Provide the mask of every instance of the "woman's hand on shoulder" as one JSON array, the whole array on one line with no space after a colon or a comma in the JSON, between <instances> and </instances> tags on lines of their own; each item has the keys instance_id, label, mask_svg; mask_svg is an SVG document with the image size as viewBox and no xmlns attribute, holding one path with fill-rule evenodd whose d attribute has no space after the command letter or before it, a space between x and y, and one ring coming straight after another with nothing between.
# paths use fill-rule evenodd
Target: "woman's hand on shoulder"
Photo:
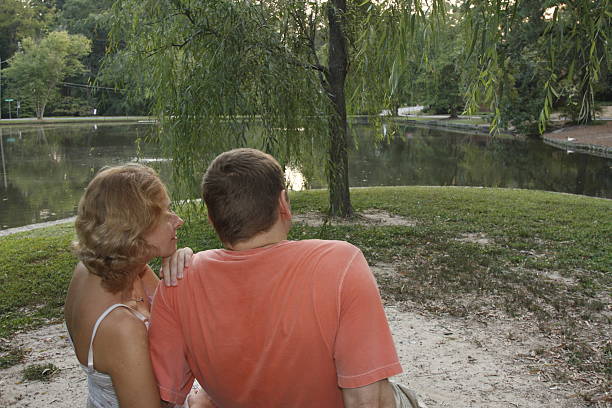
<instances>
[{"instance_id":1,"label":"woman's hand on shoulder","mask_svg":"<svg viewBox=\"0 0 612 408\"><path fill-rule=\"evenodd\" d=\"M184 275L184 271L190 267L193 254L192 248L187 247L178 249L170 256L162 259L162 266L160 270L160 278L163 278L165 286L177 286L177 279L182 279Z\"/></svg>"}]
</instances>

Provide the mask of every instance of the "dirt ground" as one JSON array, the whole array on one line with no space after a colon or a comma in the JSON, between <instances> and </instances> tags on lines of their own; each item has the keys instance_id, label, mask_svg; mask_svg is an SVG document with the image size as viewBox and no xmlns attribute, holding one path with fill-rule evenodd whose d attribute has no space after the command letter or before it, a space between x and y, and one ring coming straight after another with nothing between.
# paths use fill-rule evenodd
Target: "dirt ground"
<instances>
[{"instance_id":1,"label":"dirt ground","mask_svg":"<svg viewBox=\"0 0 612 408\"><path fill-rule=\"evenodd\" d=\"M538 370L530 363L530 353L543 339L531 336L529 325L492 317L478 322L460 319L427 315L410 310L410 305L386 305L386 311L405 373L394 378L417 392L429 408L456 407L485 407L492 408L515 407L533 408L548 407L570 408L587 406L569 386L548 382L538 375ZM25 363L0 371L0 407L46 407L71 408L85 405L86 395L86 384L85 375L74 356L63 324L54 324L34 331L18 335L12 343L29 351ZM22 370L28 365L51 362L61 370L48 382L22 381ZM376 269L375 273L387 273Z\"/></svg>"},{"instance_id":2,"label":"dirt ground","mask_svg":"<svg viewBox=\"0 0 612 408\"><path fill-rule=\"evenodd\" d=\"M580 396L577 389L566 383L555 383L545 373L534 351L554 340L543 337L534 326L533 322L508 318L494 310L470 319L435 315L419 311L418 305L404 302L386 304L385 308L398 352L405 372L393 379L416 391L429 408L462 407L502 408L571 408L611 406L604 402L589 406ZM29 332L21 333L11 340L12 345L25 349L27 353L24 363L0 371L0 407L46 407L71 408L85 405L87 386L84 373L74 355L62 323L57 323ZM60 369L48 382L24 381L22 370L30 364L52 363ZM362 213L359 223L387 225L413 225L414 221L376 211ZM375 275L381 277L397 273L394 265L379 263L372 268ZM305 214L293 220L315 225L324 221L315 214ZM475 235L463 238L476 241L485 238Z\"/></svg>"},{"instance_id":3,"label":"dirt ground","mask_svg":"<svg viewBox=\"0 0 612 408\"><path fill-rule=\"evenodd\" d=\"M574 144L579 144L612 147L612 121L609 121L603 125L591 126L576 126L562 129L558 131L545 134L544 137L561 141L567 141Z\"/></svg>"},{"instance_id":4,"label":"dirt ground","mask_svg":"<svg viewBox=\"0 0 612 408\"><path fill-rule=\"evenodd\" d=\"M540 408L547 407L574 408L587 406L569 385L553 383L543 376L531 351L546 342L528 322L510 320L493 311L476 319L463 319L422 314L415 305L407 303L384 305L404 372L393 379L414 389L429 408L462 407L504 408L509 407ZM63 324L54 324L34 331L17 335L12 344L29 351L23 363L0 372L0 407L45 407L72 408L75 403L84 404L87 386L84 373L75 358ZM373 225L414 225L414 221L380 211L364 211L359 219L348 222ZM29 364L53 363L60 371L48 382L31 382L22 380L22 371ZM294 222L318 226L325 222L338 223L347 221L325 220L320 214L308 213L294 216ZM371 268L375 275L382 278L397 273L394 265L380 263ZM483 237L467 235L464 239L479 241Z\"/></svg>"}]
</instances>

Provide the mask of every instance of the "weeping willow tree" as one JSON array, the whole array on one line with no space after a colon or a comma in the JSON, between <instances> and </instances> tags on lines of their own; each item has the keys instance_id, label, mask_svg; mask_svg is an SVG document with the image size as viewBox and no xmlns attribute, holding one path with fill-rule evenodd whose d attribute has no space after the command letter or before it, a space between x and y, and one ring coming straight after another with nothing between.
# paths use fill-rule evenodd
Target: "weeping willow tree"
<instances>
[{"instance_id":1,"label":"weeping willow tree","mask_svg":"<svg viewBox=\"0 0 612 408\"><path fill-rule=\"evenodd\" d=\"M564 106L573 120L585 124L591 122L595 116L595 89L601 78L601 74L608 65L611 48L608 42L612 12L609 0L466 0L461 3L466 39L465 57L467 74L470 78L470 87L467 93L469 110L477 110L480 105L488 103L494 113L493 128L507 124L507 118L502 113L501 107L512 92L516 92L516 61L520 55L512 54L511 49L522 41L526 43L519 51L524 55L531 52L533 69L540 72L542 79L538 85L541 90L540 111L538 123L540 133L544 132L555 102ZM531 30L524 30L528 26L537 27ZM539 73L534 71L531 77L536 77Z\"/></svg>"},{"instance_id":2,"label":"weeping willow tree","mask_svg":"<svg viewBox=\"0 0 612 408\"><path fill-rule=\"evenodd\" d=\"M348 175L348 150L350 139L347 127L347 111L357 111L366 107L380 109L391 105L398 92L398 79L408 54L406 50L415 32L426 25L430 16L442 14L444 1L396 0L383 2L335 0L324 1L282 0L117 0L113 7L115 45L131 62L130 82L137 85L141 95L151 98L162 125L161 145L173 159L176 183L182 191L193 191L210 158L225 149L246 144L247 135L255 133L263 148L286 164L298 157L317 163L324 162L329 189L330 215L350 217L353 212L349 194ZM367 89L378 88L379 92L359 92L359 83L368 83ZM346 95L347 78L356 84L351 89L352 98ZM315 148L323 147L326 158L317 157ZM378 61L375 66L366 61Z\"/></svg>"}]
</instances>

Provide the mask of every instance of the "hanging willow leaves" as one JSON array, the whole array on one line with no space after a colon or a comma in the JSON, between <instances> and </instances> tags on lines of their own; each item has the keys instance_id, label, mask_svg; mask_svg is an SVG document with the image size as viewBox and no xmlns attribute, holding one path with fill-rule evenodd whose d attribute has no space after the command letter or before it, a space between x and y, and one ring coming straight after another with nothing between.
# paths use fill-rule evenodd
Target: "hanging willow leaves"
<instances>
[{"instance_id":1,"label":"hanging willow leaves","mask_svg":"<svg viewBox=\"0 0 612 408\"><path fill-rule=\"evenodd\" d=\"M333 0L329 1L265 0L255 1L237 0L194 1L186 0L117 0L114 6L114 38L126 38L125 52L132 63L131 81L155 101L154 109L161 121L160 143L173 160L175 184L184 196L194 196L199 178L211 157L223 150L249 143L272 153L284 163L298 163L297 159L325 163L330 195L330 211L332 215L350 216L352 212L348 187L348 143L346 111L365 106L379 111L397 97L405 54L395 45L411 38L427 14L421 1L399 0L385 2ZM363 92L347 104L344 81L363 83L362 77L372 82L367 88L377 92ZM324 161L314 157L315 147L323 148L327 157ZM440 12L444 7L443 0L433 0L432 12ZM389 46L376 47L382 37ZM393 62L398 68L392 71Z\"/></svg>"},{"instance_id":2,"label":"hanging willow leaves","mask_svg":"<svg viewBox=\"0 0 612 408\"><path fill-rule=\"evenodd\" d=\"M570 1L552 0L537 2L526 0L470 0L464 2L462 9L466 17L464 26L469 40L466 55L466 63L475 59L476 68L465 72L471 74L468 98L470 110L476 110L479 104L489 104L495 117L492 128L497 131L495 124L508 123L503 112L513 108L499 109L503 100L514 100L507 92L514 92L517 85L511 72L519 73L519 61L527 55L540 55L539 60L530 61L530 65L535 68L534 77L541 77L540 112L538 119L538 128L540 133L544 132L555 104L560 103L569 117L579 123L588 123L595 119L595 89L601 78L602 69L609 62L611 49L608 43L608 36L610 32L610 0L574 0ZM521 48L513 50L514 45L522 43ZM519 36L530 37L530 41L526 42ZM539 30L543 22L545 29Z\"/></svg>"}]
</instances>

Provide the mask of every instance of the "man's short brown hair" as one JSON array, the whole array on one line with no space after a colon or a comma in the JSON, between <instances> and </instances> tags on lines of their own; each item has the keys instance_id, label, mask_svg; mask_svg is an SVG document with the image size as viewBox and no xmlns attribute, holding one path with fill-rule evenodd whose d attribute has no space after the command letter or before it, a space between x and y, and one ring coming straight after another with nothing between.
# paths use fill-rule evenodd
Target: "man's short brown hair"
<instances>
[{"instance_id":1,"label":"man's short brown hair","mask_svg":"<svg viewBox=\"0 0 612 408\"><path fill-rule=\"evenodd\" d=\"M279 193L285 189L284 174L278 162L270 155L255 149L242 148L232 150L221 154L214 159L204 175L201 186L203 199L207 206L210 219L222 242L233 245L241 241L247 240L262 232L269 230L276 221Z\"/></svg>"}]
</instances>

